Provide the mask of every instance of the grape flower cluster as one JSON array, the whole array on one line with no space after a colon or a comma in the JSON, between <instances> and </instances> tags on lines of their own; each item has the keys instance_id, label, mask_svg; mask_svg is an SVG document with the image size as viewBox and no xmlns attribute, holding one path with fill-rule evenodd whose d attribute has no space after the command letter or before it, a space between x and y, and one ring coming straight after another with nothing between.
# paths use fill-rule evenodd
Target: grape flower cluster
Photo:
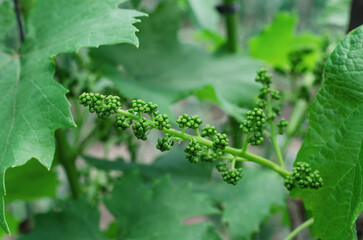
<instances>
[{"instance_id":1,"label":"grape flower cluster","mask_svg":"<svg viewBox=\"0 0 363 240\"><path fill-rule=\"evenodd\" d=\"M185 140L189 141L184 150L187 159L192 163L197 163L200 161L209 162L213 162L217 161L216 168L221 174L223 180L229 184L236 185L242 178L244 174L242 168L235 168L235 164L239 155L230 153L233 149L228 148L229 140L226 134L218 132L215 126L207 124L198 131L203 122L198 115L189 116L187 113L177 117L176 122L182 131L172 130L168 115L159 113L157 105L151 102L146 102L140 99L131 101L131 108L127 110L121 109L121 101L119 97L110 95L106 96L100 94L88 93L84 93L79 96L80 103L84 106L88 108L91 113L95 112L99 118L103 119L115 114L115 127L121 131L131 128L137 139L146 140L148 135L152 129L157 129L166 133L165 135L157 140L156 148L162 152L169 151L176 143ZM273 102L281 99L281 93L271 88L271 80L272 76L265 70L259 70L255 80L262 84L257 102L255 107L246 113L246 119L242 121L240 126L243 132L247 136L244 146L251 145L260 145L264 140L263 133L268 122L274 126L274 120L276 116L280 115L280 107ZM298 163L291 175L287 176L285 182L285 186L291 191L297 184L302 188L312 188L317 189L321 187L323 183L318 171L312 171L310 167L307 163ZM278 133L282 134L284 129L288 124L285 119L280 119L276 125ZM195 135L186 134L187 129L195 130ZM242 147L241 152L243 154L246 148ZM229 152L231 156L226 156Z\"/></svg>"}]
</instances>

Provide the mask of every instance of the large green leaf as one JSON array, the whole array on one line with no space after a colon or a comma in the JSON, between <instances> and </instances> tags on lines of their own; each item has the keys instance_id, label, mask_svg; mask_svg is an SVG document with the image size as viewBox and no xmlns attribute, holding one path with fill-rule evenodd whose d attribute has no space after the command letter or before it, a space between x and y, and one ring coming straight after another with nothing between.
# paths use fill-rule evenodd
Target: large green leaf
<instances>
[{"instance_id":1,"label":"large green leaf","mask_svg":"<svg viewBox=\"0 0 363 240\"><path fill-rule=\"evenodd\" d=\"M3 180L6 168L21 165L32 158L37 158L45 167L50 168L53 158L55 145L54 140L54 131L58 128L75 126L69 109L70 105L65 97L66 90L60 85L53 81L54 70L50 58L64 52L74 52L83 47L97 47L103 44L128 43L139 45L135 34L136 28L131 25L137 21L134 17L141 16L141 13L131 10L118 9L116 5L123 1L113 0L97 1L75 0L39 0L30 13L26 27L27 31L25 41L17 54L9 49L5 51L0 51L0 75L2 83L0 90L1 113L0 118L0 174ZM0 222L3 228L7 228L3 213ZM2 182L1 195L5 195L5 188Z\"/></svg>"},{"instance_id":2,"label":"large green leaf","mask_svg":"<svg viewBox=\"0 0 363 240\"><path fill-rule=\"evenodd\" d=\"M271 208L275 206L285 206L286 189L282 188L283 182L280 176L268 170L254 167L244 167L245 176L238 184L237 186L228 185L225 183L219 182L215 184L207 184L196 189L200 191L208 193L214 200L222 204L224 207L222 214L222 221L228 224L231 237L231 240L250 239L251 235L259 230L261 222L267 218L270 214Z\"/></svg>"},{"instance_id":3,"label":"large green leaf","mask_svg":"<svg viewBox=\"0 0 363 240\"><path fill-rule=\"evenodd\" d=\"M212 164L202 162L196 165L189 162L185 157L184 151L179 148L175 148L172 150L164 154L157 158L153 164L149 164L127 163L122 160L112 161L85 156L83 157L89 164L94 166L100 169L107 170L119 170L125 172L129 172L135 169L139 169L141 174L145 180L150 181L163 176L169 174L173 183L184 183L188 182L199 183L204 183L211 179L211 173L213 166Z\"/></svg>"},{"instance_id":4,"label":"large green leaf","mask_svg":"<svg viewBox=\"0 0 363 240\"><path fill-rule=\"evenodd\" d=\"M320 56L319 51L321 43L321 39L309 33L295 34L294 30L296 23L296 17L287 13L279 13L269 27L268 25L259 35L251 39L249 44L251 56L262 59L276 67L283 69L289 69L288 53L292 51L306 46L314 51L304 59L304 62L310 70L313 68Z\"/></svg>"},{"instance_id":5,"label":"large green leaf","mask_svg":"<svg viewBox=\"0 0 363 240\"><path fill-rule=\"evenodd\" d=\"M83 200L77 200L75 201L68 201L61 204L61 211L55 211L44 214L36 215L34 221L34 230L30 233L19 237L18 240L63 240L67 239L76 240L97 240L106 239L102 234L99 229L100 214L96 206L91 206Z\"/></svg>"},{"instance_id":6,"label":"large green leaf","mask_svg":"<svg viewBox=\"0 0 363 240\"><path fill-rule=\"evenodd\" d=\"M323 84L312 106L309 119L310 128L298 155L296 160L310 163L313 168L319 170L324 180L324 187L320 190L298 190L294 194L302 196L307 209L311 210L315 220L313 228L314 236L324 239L352 239L354 234L352 226L363 209L363 173L362 169L363 163L363 75L363 26L348 35L337 47L331 55L325 67Z\"/></svg>"},{"instance_id":7,"label":"large green leaf","mask_svg":"<svg viewBox=\"0 0 363 240\"><path fill-rule=\"evenodd\" d=\"M256 71L261 65L255 61L240 55L214 56L193 45L180 43L177 38L177 32L180 21L180 13L174 1L165 1L139 25L140 33L139 38L142 46L138 49L127 46L118 46L104 47L91 51L94 59L96 68L107 78L113 81L122 94L131 98L140 98L157 103L163 112L168 112L171 105L175 102L195 92L208 86L213 88L218 104L229 114L240 120L245 108L254 104L253 98L257 94L258 86L254 81Z\"/></svg>"},{"instance_id":8,"label":"large green leaf","mask_svg":"<svg viewBox=\"0 0 363 240\"><path fill-rule=\"evenodd\" d=\"M137 171L125 175L115 186L110 198L105 199L105 204L118 222L119 226L119 238L126 240L130 239L137 240L153 240L164 239L183 240L187 239L196 240L208 240L219 239L218 235L213 231L210 223L188 224L182 222L191 217L217 214L218 210L213 207L211 199L207 195L199 193L193 193L189 185L171 185L169 178L162 178L155 181L151 186L144 184L140 175Z\"/></svg>"}]
</instances>

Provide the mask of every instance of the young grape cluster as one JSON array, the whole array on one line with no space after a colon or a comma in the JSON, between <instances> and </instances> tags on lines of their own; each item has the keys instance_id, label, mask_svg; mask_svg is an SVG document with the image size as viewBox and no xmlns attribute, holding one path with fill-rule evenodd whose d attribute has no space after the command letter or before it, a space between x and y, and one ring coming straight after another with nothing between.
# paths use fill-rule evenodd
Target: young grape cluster
<instances>
[{"instance_id":1,"label":"young grape cluster","mask_svg":"<svg viewBox=\"0 0 363 240\"><path fill-rule=\"evenodd\" d=\"M228 146L229 142L228 138L226 134L218 133L212 138L213 144L213 148L216 150L223 150Z\"/></svg>"},{"instance_id":2,"label":"young grape cluster","mask_svg":"<svg viewBox=\"0 0 363 240\"><path fill-rule=\"evenodd\" d=\"M239 180L242 179L243 175L244 175L243 170L242 168L239 168L235 169L230 169L223 172L222 175L223 180L228 183L234 185L236 185Z\"/></svg>"},{"instance_id":3,"label":"young grape cluster","mask_svg":"<svg viewBox=\"0 0 363 240\"><path fill-rule=\"evenodd\" d=\"M133 112L135 112L141 115L141 114L146 113L150 115L150 116L156 113L157 113L157 111L158 105L154 104L155 103L149 102L147 103L140 99L136 100L133 100L131 104L132 104L132 108Z\"/></svg>"},{"instance_id":4,"label":"young grape cluster","mask_svg":"<svg viewBox=\"0 0 363 240\"><path fill-rule=\"evenodd\" d=\"M150 131L150 126L147 119L145 118L140 118L140 120L139 121L134 123L132 126L133 131L135 136L139 139L143 140L147 140L147 133L149 129Z\"/></svg>"},{"instance_id":5,"label":"young grape cluster","mask_svg":"<svg viewBox=\"0 0 363 240\"><path fill-rule=\"evenodd\" d=\"M290 176L286 177L284 184L285 186L289 191L296 187L296 185L300 185L298 186L303 189L307 188L318 189L322 187L323 185L323 180L318 170L313 171L309 164L304 162L298 162L296 167L293 168L292 173Z\"/></svg>"},{"instance_id":6,"label":"young grape cluster","mask_svg":"<svg viewBox=\"0 0 363 240\"><path fill-rule=\"evenodd\" d=\"M197 115L193 115L191 118L188 114L184 114L180 116L179 116L176 121L178 123L179 127L183 129L184 128L198 129L201 124L202 124L202 120Z\"/></svg>"},{"instance_id":7,"label":"young grape cluster","mask_svg":"<svg viewBox=\"0 0 363 240\"><path fill-rule=\"evenodd\" d=\"M174 137L169 134L166 134L163 138L159 138L157 143L156 148L162 152L167 151L169 151L174 144Z\"/></svg>"},{"instance_id":8,"label":"young grape cluster","mask_svg":"<svg viewBox=\"0 0 363 240\"><path fill-rule=\"evenodd\" d=\"M160 114L156 115L156 116L154 120L155 122L155 126L160 130L164 129L162 128L170 129L171 127L168 117L166 114Z\"/></svg>"},{"instance_id":9,"label":"young grape cluster","mask_svg":"<svg viewBox=\"0 0 363 240\"><path fill-rule=\"evenodd\" d=\"M278 129L278 132L279 134L283 134L284 130L288 125L288 123L283 117L282 119L278 121L277 125Z\"/></svg>"},{"instance_id":10,"label":"young grape cluster","mask_svg":"<svg viewBox=\"0 0 363 240\"><path fill-rule=\"evenodd\" d=\"M120 98L117 96L105 96L100 94L88 93L84 93L79 96L79 98L80 102L83 106L88 107L91 113L96 112L97 116L102 119L109 117L111 115L116 113L118 108L121 106Z\"/></svg>"},{"instance_id":11,"label":"young grape cluster","mask_svg":"<svg viewBox=\"0 0 363 240\"><path fill-rule=\"evenodd\" d=\"M211 139L217 134L217 132L215 126L212 126L208 124L206 126L202 128L201 136L203 137L207 137Z\"/></svg>"},{"instance_id":12,"label":"young grape cluster","mask_svg":"<svg viewBox=\"0 0 363 240\"><path fill-rule=\"evenodd\" d=\"M200 154L202 149L202 146L193 139L192 139L189 144L185 147L186 157L191 163L198 163Z\"/></svg>"}]
</instances>

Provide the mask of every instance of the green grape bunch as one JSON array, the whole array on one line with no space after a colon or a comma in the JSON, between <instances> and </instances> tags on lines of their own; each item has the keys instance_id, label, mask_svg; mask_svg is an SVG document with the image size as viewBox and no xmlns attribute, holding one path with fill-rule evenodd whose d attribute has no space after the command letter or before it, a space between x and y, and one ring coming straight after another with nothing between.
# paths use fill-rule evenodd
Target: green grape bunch
<instances>
[{"instance_id":1,"label":"green grape bunch","mask_svg":"<svg viewBox=\"0 0 363 240\"><path fill-rule=\"evenodd\" d=\"M201 161L212 163L216 162L215 166L224 181L234 186L244 177L243 168L235 168L236 161L251 161L269 168L285 178L285 186L290 190L298 185L302 188L310 188L317 189L322 187L323 183L318 171L312 171L310 167L304 163L299 163L292 173L286 170L276 139L276 134L282 134L288 124L285 119L281 119L276 123L275 118L280 115L280 107L278 103L283 99L279 91L275 90L272 85L272 76L264 69L257 72L256 82L262 83L256 106L246 113L245 118L240 125L243 136L243 145L241 149L234 148L229 146L229 137L224 133L218 132L215 126L208 124L202 127L203 121L198 115L189 116L188 114L183 114L177 117L176 123L180 130L175 129L172 125L167 114L159 113L157 104L146 102L140 99L132 100L130 109L122 109L120 97L111 95L107 96L96 93L82 93L79 98L81 104L89 109L91 113L95 112L99 118L103 119L114 115L115 127L120 131L131 130L137 139L147 140L150 132L155 129L164 132L164 136L157 140L156 149L162 152L169 151L177 143L189 141L184 150L187 161L197 164ZM266 131L271 139L276 153L277 163L246 151L249 145L256 146L264 142ZM186 129L191 129L193 133L187 133Z\"/></svg>"}]
</instances>

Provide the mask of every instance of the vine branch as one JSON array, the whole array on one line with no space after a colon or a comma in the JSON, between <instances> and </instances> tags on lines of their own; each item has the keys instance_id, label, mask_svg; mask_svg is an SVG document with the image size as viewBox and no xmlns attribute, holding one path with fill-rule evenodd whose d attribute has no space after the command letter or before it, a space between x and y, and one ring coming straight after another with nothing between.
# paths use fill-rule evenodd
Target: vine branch
<instances>
[{"instance_id":1,"label":"vine branch","mask_svg":"<svg viewBox=\"0 0 363 240\"><path fill-rule=\"evenodd\" d=\"M314 224L314 219L312 218L310 218L299 226L287 236L284 240L291 240L299 234L300 232Z\"/></svg>"},{"instance_id":2,"label":"vine branch","mask_svg":"<svg viewBox=\"0 0 363 240\"><path fill-rule=\"evenodd\" d=\"M20 42L23 43L25 39L25 33L21 18L21 6L19 0L13 0L15 9L17 23L19 32Z\"/></svg>"}]
</instances>

